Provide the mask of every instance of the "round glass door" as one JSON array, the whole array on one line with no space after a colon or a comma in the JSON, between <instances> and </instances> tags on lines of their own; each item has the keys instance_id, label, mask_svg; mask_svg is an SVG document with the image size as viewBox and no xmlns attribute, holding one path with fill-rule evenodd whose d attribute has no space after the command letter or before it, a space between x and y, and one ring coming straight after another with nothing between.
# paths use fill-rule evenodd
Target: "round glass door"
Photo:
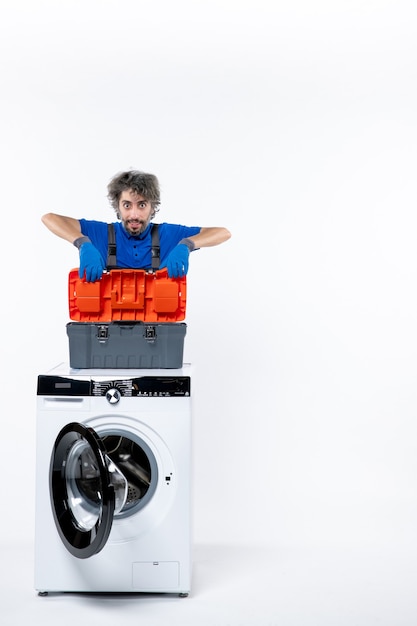
<instances>
[{"instance_id":1,"label":"round glass door","mask_svg":"<svg viewBox=\"0 0 417 626\"><path fill-rule=\"evenodd\" d=\"M78 423L71 423L63 428L56 439L51 461L50 476L50 491L53 514L59 535L70 553L79 558L87 558L97 553L104 547L111 530L114 514L121 510L125 504L128 492L127 481L108 456L101 440L94 430Z\"/></svg>"}]
</instances>

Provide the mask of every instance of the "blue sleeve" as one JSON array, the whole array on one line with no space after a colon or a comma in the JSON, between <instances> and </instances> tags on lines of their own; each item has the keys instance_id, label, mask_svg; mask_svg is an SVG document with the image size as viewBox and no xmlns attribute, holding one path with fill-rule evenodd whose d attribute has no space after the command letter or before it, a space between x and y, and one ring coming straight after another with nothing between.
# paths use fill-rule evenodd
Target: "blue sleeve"
<instances>
[{"instance_id":1,"label":"blue sleeve","mask_svg":"<svg viewBox=\"0 0 417 626\"><path fill-rule=\"evenodd\" d=\"M190 227L181 225L163 223L159 225L160 248L161 256L161 266L163 264L169 254L178 243L183 239L198 234L202 228L195 226Z\"/></svg>"},{"instance_id":2,"label":"blue sleeve","mask_svg":"<svg viewBox=\"0 0 417 626\"><path fill-rule=\"evenodd\" d=\"M89 237L94 246L99 250L105 264L107 263L108 234L107 223L91 220L79 219L82 234Z\"/></svg>"}]
</instances>

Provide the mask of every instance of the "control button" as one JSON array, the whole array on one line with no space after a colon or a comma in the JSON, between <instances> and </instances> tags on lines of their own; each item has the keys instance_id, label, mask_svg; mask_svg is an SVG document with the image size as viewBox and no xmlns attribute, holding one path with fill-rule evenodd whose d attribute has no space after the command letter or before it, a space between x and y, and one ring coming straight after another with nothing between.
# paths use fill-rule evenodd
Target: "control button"
<instances>
[{"instance_id":1,"label":"control button","mask_svg":"<svg viewBox=\"0 0 417 626\"><path fill-rule=\"evenodd\" d=\"M120 391L116 388L112 388L106 391L106 397L107 401L111 404L116 404L120 401L121 395Z\"/></svg>"}]
</instances>

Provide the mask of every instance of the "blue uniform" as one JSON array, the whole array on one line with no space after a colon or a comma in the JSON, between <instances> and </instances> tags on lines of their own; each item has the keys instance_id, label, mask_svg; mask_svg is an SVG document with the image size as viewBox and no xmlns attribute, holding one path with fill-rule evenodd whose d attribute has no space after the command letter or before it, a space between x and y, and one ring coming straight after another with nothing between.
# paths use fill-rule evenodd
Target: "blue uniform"
<instances>
[{"instance_id":1,"label":"blue uniform","mask_svg":"<svg viewBox=\"0 0 417 626\"><path fill-rule=\"evenodd\" d=\"M116 245L116 262L118 267L142 269L151 269L152 265L151 249L152 245L151 236L152 223L150 223L144 232L138 236L131 235L126 231L121 222L114 222ZM202 227L190 227L166 223L161 223L158 228L160 247L160 268L165 267L168 255L182 239L198 234ZM99 251L103 259L104 265L106 264L108 244L108 228L107 223L98 221L79 219L82 234L89 237L92 243Z\"/></svg>"}]
</instances>

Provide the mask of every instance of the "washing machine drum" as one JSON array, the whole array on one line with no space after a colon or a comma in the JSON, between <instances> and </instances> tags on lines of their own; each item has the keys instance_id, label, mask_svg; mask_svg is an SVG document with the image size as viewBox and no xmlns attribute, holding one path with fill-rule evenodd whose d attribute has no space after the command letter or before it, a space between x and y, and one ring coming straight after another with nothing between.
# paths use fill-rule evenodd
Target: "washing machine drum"
<instances>
[{"instance_id":1,"label":"washing machine drum","mask_svg":"<svg viewBox=\"0 0 417 626\"><path fill-rule=\"evenodd\" d=\"M105 545L110 533L114 516L135 505L150 485L150 473L137 465L133 474L125 437L99 437L94 430L79 423L70 423L61 430L55 442L50 469L50 485L51 503L57 530L66 548L77 558L87 558L99 552ZM109 439L112 451L108 452L108 446L104 445L103 440ZM132 474L140 479L132 479Z\"/></svg>"}]
</instances>

